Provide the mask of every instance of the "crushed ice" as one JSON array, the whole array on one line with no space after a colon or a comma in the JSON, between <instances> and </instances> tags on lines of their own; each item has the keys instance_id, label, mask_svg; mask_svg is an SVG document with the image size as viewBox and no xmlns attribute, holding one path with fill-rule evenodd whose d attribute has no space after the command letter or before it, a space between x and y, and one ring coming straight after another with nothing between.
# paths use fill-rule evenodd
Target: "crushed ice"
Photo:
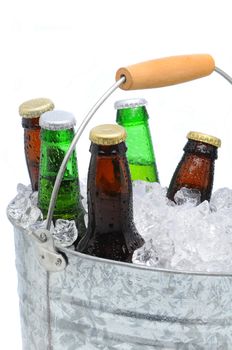
<instances>
[{"instance_id":1,"label":"crushed ice","mask_svg":"<svg viewBox=\"0 0 232 350\"><path fill-rule=\"evenodd\" d=\"M38 230L42 228L46 228L46 220L43 220L43 216L41 210L37 207L38 199L38 192L32 192L31 186L25 186L22 184L18 184L17 189L17 194L15 198L10 202L7 208L7 213L10 220L15 224L22 227L22 228L30 230L36 234L36 230ZM54 239L54 242L57 247L70 247L76 240L78 236L78 231L75 224L75 221L64 220L62 219L57 219L54 227L53 223L51 226L51 233Z\"/></svg>"},{"instance_id":2,"label":"crushed ice","mask_svg":"<svg viewBox=\"0 0 232 350\"><path fill-rule=\"evenodd\" d=\"M15 223L15 224L19 225L25 229L37 221L42 219L42 214L40 210L37 206L37 202L38 194L37 192L32 193L31 186L25 186L22 184L18 184L17 189L17 194L15 198L10 202L7 208L7 212L9 219L12 219Z\"/></svg>"},{"instance_id":3,"label":"crushed ice","mask_svg":"<svg viewBox=\"0 0 232 350\"><path fill-rule=\"evenodd\" d=\"M220 272L232 272L232 190L228 188L222 188L214 192L210 202L206 201L199 204L199 195L197 191L193 191L183 188L176 194L175 199L178 205L170 201L166 197L166 188L162 188L158 183L152 183L148 184L144 182L138 181L133 185L134 203L134 213L135 223L140 233L145 238L145 245L134 253L133 258L133 263L162 268L191 271Z\"/></svg>"},{"instance_id":4,"label":"crushed ice","mask_svg":"<svg viewBox=\"0 0 232 350\"><path fill-rule=\"evenodd\" d=\"M228 188L221 188L214 192L210 202L205 201L199 204L199 193L185 188L181 189L175 196L175 201L179 204L175 204L167 199L166 194L167 189L162 187L157 183L148 183L140 181L133 182L134 216L136 227L145 240L144 246L134 252L133 263L161 268L179 270L213 272L232 272L232 190ZM37 193L32 193L31 187L18 184L18 195L9 203L7 210L8 216L13 223L26 229L44 226L42 214L37 207ZM76 239L78 233L74 222L63 220L57 220L56 225L52 232L56 246L71 246ZM86 182L80 182L81 192L85 196L82 200L83 205L87 210L86 191Z\"/></svg>"}]
</instances>

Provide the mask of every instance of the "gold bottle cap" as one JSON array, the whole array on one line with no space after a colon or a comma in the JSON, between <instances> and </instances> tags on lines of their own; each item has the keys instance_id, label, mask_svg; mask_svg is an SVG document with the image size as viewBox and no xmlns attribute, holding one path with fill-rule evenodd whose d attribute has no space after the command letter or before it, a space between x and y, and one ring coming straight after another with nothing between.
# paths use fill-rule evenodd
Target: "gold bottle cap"
<instances>
[{"instance_id":1,"label":"gold bottle cap","mask_svg":"<svg viewBox=\"0 0 232 350\"><path fill-rule=\"evenodd\" d=\"M26 101L19 106L19 115L25 118L34 118L39 116L43 113L54 109L54 104L50 99L44 98L35 98L37 99L33 99Z\"/></svg>"},{"instance_id":2,"label":"gold bottle cap","mask_svg":"<svg viewBox=\"0 0 232 350\"><path fill-rule=\"evenodd\" d=\"M95 127L90 131L89 138L93 143L100 145L114 145L125 141L126 137L126 132L124 128L116 124L102 124L104 125L99 125Z\"/></svg>"},{"instance_id":3,"label":"gold bottle cap","mask_svg":"<svg viewBox=\"0 0 232 350\"><path fill-rule=\"evenodd\" d=\"M202 142L213 145L213 146L217 147L217 148L221 146L221 141L220 139L210 135L199 132L190 131L187 135L187 138L193 140Z\"/></svg>"}]
</instances>

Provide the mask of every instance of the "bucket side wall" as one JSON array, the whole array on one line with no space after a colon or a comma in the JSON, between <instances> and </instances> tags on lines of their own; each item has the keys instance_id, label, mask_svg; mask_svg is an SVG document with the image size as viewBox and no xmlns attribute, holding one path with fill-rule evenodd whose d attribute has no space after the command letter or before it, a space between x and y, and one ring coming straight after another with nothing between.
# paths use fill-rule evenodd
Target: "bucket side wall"
<instances>
[{"instance_id":1,"label":"bucket side wall","mask_svg":"<svg viewBox=\"0 0 232 350\"><path fill-rule=\"evenodd\" d=\"M203 349L219 349L221 345L224 350L232 343L232 315L230 306L232 302L230 290L232 290L232 277L210 276L179 274L133 268L124 265L114 264L107 261L87 259L84 255L69 253L69 264L66 270L59 274L51 274L51 303L53 326L53 340L58 349L63 348L66 331L70 334L75 345L82 346L97 347L99 343L107 345L109 349L120 349L127 343L126 349L136 349L142 346L146 349L160 348L180 349L180 344L187 344ZM56 288L62 284L62 291ZM62 309L58 306L62 305Z\"/></svg>"},{"instance_id":2,"label":"bucket side wall","mask_svg":"<svg viewBox=\"0 0 232 350\"><path fill-rule=\"evenodd\" d=\"M37 251L35 241L23 231L15 227L15 241L16 265L18 276L18 289L20 312L22 336L23 350L44 350L48 349L48 318L47 295L47 273L40 265L37 259Z\"/></svg>"}]
</instances>

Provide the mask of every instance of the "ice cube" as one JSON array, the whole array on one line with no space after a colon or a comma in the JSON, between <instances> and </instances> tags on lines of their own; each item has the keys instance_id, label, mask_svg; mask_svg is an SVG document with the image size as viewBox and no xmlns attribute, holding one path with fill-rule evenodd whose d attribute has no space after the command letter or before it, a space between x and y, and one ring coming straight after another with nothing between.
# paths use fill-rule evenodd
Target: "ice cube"
<instances>
[{"instance_id":1,"label":"ice cube","mask_svg":"<svg viewBox=\"0 0 232 350\"><path fill-rule=\"evenodd\" d=\"M228 188L224 187L226 188L221 188L214 192L211 197L210 204L211 208L213 211L217 211L223 209L231 209L232 211L232 190Z\"/></svg>"},{"instance_id":2,"label":"ice cube","mask_svg":"<svg viewBox=\"0 0 232 350\"><path fill-rule=\"evenodd\" d=\"M195 206L199 204L201 200L201 194L199 190L183 187L178 191L177 191L174 197L174 199L175 203L179 205L188 204Z\"/></svg>"},{"instance_id":3,"label":"ice cube","mask_svg":"<svg viewBox=\"0 0 232 350\"><path fill-rule=\"evenodd\" d=\"M20 221L24 213L27 209L29 206L29 199L25 197L20 194L17 194L15 198L9 203L7 209L7 213L9 218L17 223L20 223Z\"/></svg>"},{"instance_id":4,"label":"ice cube","mask_svg":"<svg viewBox=\"0 0 232 350\"><path fill-rule=\"evenodd\" d=\"M34 223L43 218L41 210L37 207L35 206L29 205L23 213L20 219L20 226L22 226L24 228L28 228ZM31 203L30 201L29 203Z\"/></svg>"},{"instance_id":5,"label":"ice cube","mask_svg":"<svg viewBox=\"0 0 232 350\"><path fill-rule=\"evenodd\" d=\"M52 231L52 235L54 239L55 243L55 245L64 247L68 247L72 245L76 240L78 236L78 232L74 220L69 221L69 220L58 219L56 221L54 230Z\"/></svg>"},{"instance_id":6,"label":"ice cube","mask_svg":"<svg viewBox=\"0 0 232 350\"><path fill-rule=\"evenodd\" d=\"M39 208L36 206L37 202L37 194L34 194L31 189L31 186L25 186L22 184L18 184L17 189L18 193L14 199L10 202L7 208L7 212L8 216L11 220L19 225L24 228L27 228L38 220L42 220L42 214Z\"/></svg>"},{"instance_id":7,"label":"ice cube","mask_svg":"<svg viewBox=\"0 0 232 350\"><path fill-rule=\"evenodd\" d=\"M32 190L31 185L26 186L20 183L17 186L17 190L18 194L20 194L24 197L29 198L32 192Z\"/></svg>"},{"instance_id":8,"label":"ice cube","mask_svg":"<svg viewBox=\"0 0 232 350\"><path fill-rule=\"evenodd\" d=\"M33 206L37 206L38 204L38 192L32 192L30 196L31 203Z\"/></svg>"},{"instance_id":9,"label":"ice cube","mask_svg":"<svg viewBox=\"0 0 232 350\"><path fill-rule=\"evenodd\" d=\"M152 239L148 240L143 246L135 251L132 258L133 263L140 264L148 266L157 266L159 262L159 256L153 243Z\"/></svg>"}]
</instances>

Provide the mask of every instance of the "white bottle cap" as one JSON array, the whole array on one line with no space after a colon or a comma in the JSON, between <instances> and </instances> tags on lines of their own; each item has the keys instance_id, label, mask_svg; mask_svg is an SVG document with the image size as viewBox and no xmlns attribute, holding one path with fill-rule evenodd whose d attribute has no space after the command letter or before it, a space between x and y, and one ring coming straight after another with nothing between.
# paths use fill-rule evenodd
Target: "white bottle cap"
<instances>
[{"instance_id":1,"label":"white bottle cap","mask_svg":"<svg viewBox=\"0 0 232 350\"><path fill-rule=\"evenodd\" d=\"M39 123L41 128L51 130L55 130L70 129L74 127L76 123L75 116L71 113L65 111L59 110L52 110L54 111L49 111L42 114L40 118Z\"/></svg>"},{"instance_id":2,"label":"white bottle cap","mask_svg":"<svg viewBox=\"0 0 232 350\"><path fill-rule=\"evenodd\" d=\"M134 98L130 99L127 99L116 101L114 105L114 108L118 110L118 109L133 108L139 107L147 105L147 101L143 98Z\"/></svg>"}]
</instances>

